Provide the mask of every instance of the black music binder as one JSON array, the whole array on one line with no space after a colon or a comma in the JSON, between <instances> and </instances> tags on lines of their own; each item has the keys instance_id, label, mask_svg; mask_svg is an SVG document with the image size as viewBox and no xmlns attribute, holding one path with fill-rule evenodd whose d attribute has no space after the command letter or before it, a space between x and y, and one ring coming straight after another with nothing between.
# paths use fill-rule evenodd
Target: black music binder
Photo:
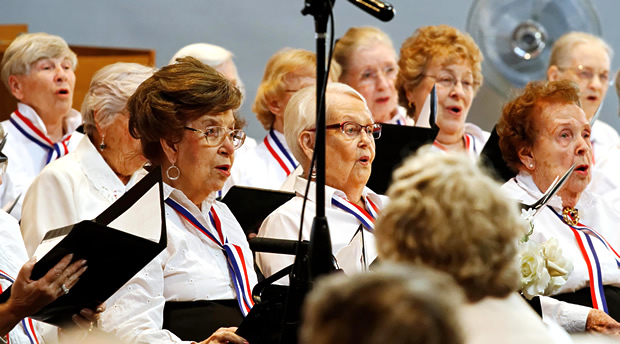
<instances>
[{"instance_id":1,"label":"black music binder","mask_svg":"<svg viewBox=\"0 0 620 344\"><path fill-rule=\"evenodd\" d=\"M382 124L382 130L381 137L375 141L375 158L372 164L372 171L367 186L377 194L385 194L391 182L393 172L402 162L407 157L415 152L419 148L424 145L433 143L438 133L438 129L420 127L404 126L389 124Z\"/></svg>"},{"instance_id":2,"label":"black music binder","mask_svg":"<svg viewBox=\"0 0 620 344\"><path fill-rule=\"evenodd\" d=\"M485 145L480 155L480 159L482 164L495 174L495 177L503 182L505 182L516 176L517 173L510 168L503 158L499 144L499 137L496 130L496 126L494 126L490 136Z\"/></svg>"},{"instance_id":3,"label":"black music binder","mask_svg":"<svg viewBox=\"0 0 620 344\"><path fill-rule=\"evenodd\" d=\"M152 171L109 207L93 220L85 220L75 224L50 231L46 234L35 255L42 256L36 264L30 278L34 280L41 278L67 254L73 253L73 261L86 258L88 268L68 294L62 296L30 317L36 320L42 321L61 327L71 322L71 317L83 308L94 308L106 300L162 251L167 246L167 241L161 172L159 167ZM0 297L0 303L5 302L11 294L10 286Z\"/></svg>"},{"instance_id":4,"label":"black music binder","mask_svg":"<svg viewBox=\"0 0 620 344\"><path fill-rule=\"evenodd\" d=\"M222 200L229 208L241 226L247 236L252 233L257 234L260 227L265 218L280 206L294 197L294 193L276 190L272 190L248 187L233 186L226 194Z\"/></svg>"}]
</instances>

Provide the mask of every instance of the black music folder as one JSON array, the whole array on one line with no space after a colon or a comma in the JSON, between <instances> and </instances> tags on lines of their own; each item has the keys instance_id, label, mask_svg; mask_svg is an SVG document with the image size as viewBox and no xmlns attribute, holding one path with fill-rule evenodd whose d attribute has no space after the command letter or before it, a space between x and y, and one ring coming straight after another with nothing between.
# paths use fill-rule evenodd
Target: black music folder
<instances>
[{"instance_id":1,"label":"black music folder","mask_svg":"<svg viewBox=\"0 0 620 344\"><path fill-rule=\"evenodd\" d=\"M420 127L393 125L395 124L382 124L382 130L381 137L375 141L375 158L372 164L372 171L367 186L377 194L385 194L391 182L393 171L400 165L403 160L415 152L419 148L424 145L433 143L438 133L438 129Z\"/></svg>"},{"instance_id":2,"label":"black music folder","mask_svg":"<svg viewBox=\"0 0 620 344\"><path fill-rule=\"evenodd\" d=\"M161 168L156 168L135 185L120 198L93 220L85 220L75 224L49 231L35 253L36 257L41 257L36 264L30 278L34 280L41 278L67 254L74 253L73 260L86 259L88 268L68 294L62 296L35 314L31 318L61 327L72 321L71 316L78 313L83 308L94 308L106 300L161 252L165 249L167 242L161 173ZM10 286L0 297L0 303L5 302L11 294Z\"/></svg>"},{"instance_id":3,"label":"black music folder","mask_svg":"<svg viewBox=\"0 0 620 344\"><path fill-rule=\"evenodd\" d=\"M233 186L226 194L222 200L229 208L241 226L247 236L251 233L257 234L260 227L265 218L280 206L294 197L295 193L282 191L238 186Z\"/></svg>"},{"instance_id":4,"label":"black music folder","mask_svg":"<svg viewBox=\"0 0 620 344\"><path fill-rule=\"evenodd\" d=\"M503 158L499 144L499 137L496 130L496 125L492 131L490 136L483 149L480 155L481 163L494 173L496 178L503 182L505 182L516 176L517 173L510 168Z\"/></svg>"}]
</instances>

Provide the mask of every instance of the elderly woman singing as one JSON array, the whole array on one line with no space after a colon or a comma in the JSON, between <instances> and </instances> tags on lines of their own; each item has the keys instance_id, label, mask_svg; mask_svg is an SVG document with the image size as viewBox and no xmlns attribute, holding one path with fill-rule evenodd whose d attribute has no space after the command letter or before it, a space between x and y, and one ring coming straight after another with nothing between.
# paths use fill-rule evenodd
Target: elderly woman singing
<instances>
[{"instance_id":1,"label":"elderly woman singing","mask_svg":"<svg viewBox=\"0 0 620 344\"><path fill-rule=\"evenodd\" d=\"M20 220L23 195L33 180L48 163L75 150L83 135L74 131L81 123L80 113L72 108L77 57L61 37L44 33L22 34L12 42L4 53L1 64L1 77L5 86L18 102L18 107L2 125L8 134L6 146L3 151L12 162L8 167L3 183L0 187L0 206L13 205L11 215Z\"/></svg>"},{"instance_id":2,"label":"elderly woman singing","mask_svg":"<svg viewBox=\"0 0 620 344\"><path fill-rule=\"evenodd\" d=\"M330 227L333 252L339 265L347 272L363 270L377 257L374 241L374 220L385 202L376 194L366 187L371 171L371 165L375 155L375 138L380 137L381 124L375 124L362 96L350 87L339 83L332 83L327 85L326 96L326 152L325 191L326 215ZM285 125L284 130L288 144L303 168L304 174L296 178L295 189L297 196L283 205L267 217L259 231L259 237L288 239L297 240L299 231L299 224L305 188L308 182L304 177L312 170L311 161L315 143L316 119L315 104L316 100L314 87L307 87L295 94L291 99L285 111ZM266 253L258 253L256 262L265 276L270 276L293 262L293 257ZM315 213L316 201L314 181L310 181L310 189L306 205L302 233L303 240L309 240L313 215ZM364 241L363 250L358 254L352 254L353 250L342 250L352 244L358 243Z\"/></svg>"},{"instance_id":3,"label":"elderly woman singing","mask_svg":"<svg viewBox=\"0 0 620 344\"><path fill-rule=\"evenodd\" d=\"M241 103L241 92L218 72L191 57L177 59L175 64L164 67L140 85L128 102L130 133L141 140L143 154L155 166L161 166L164 187L168 247L124 286L108 302L109 311L102 316L102 328L130 342L145 343L178 343L191 340L203 343L243 343L244 339L234 334L235 328L252 306L251 289L256 282L253 258L243 230L226 205L215 200L216 193L230 176L235 150L243 144L246 134L235 126L236 121L233 112Z\"/></svg>"},{"instance_id":4,"label":"elderly woman singing","mask_svg":"<svg viewBox=\"0 0 620 344\"><path fill-rule=\"evenodd\" d=\"M129 115L126 107L127 101L141 82L153 75L154 69L134 63L116 63L103 68L94 75L82 105L82 113L86 136L78 145L76 151L68 154L66 159L60 159L49 164L33 182L25 196L21 228L28 254L32 255L47 231L96 217L137 182L144 173L141 169L146 161L141 151L140 142L129 135L128 127Z\"/></svg>"},{"instance_id":5,"label":"elderly woman singing","mask_svg":"<svg viewBox=\"0 0 620 344\"><path fill-rule=\"evenodd\" d=\"M406 108L409 115L418 120L425 101L433 86L437 85L437 124L440 129L434 144L435 149L468 152L473 158L480 154L489 134L473 124L466 122L473 100L483 81L481 69L482 54L471 36L447 25L420 27L403 44L400 51L399 72L396 83L400 104Z\"/></svg>"},{"instance_id":6,"label":"elderly woman singing","mask_svg":"<svg viewBox=\"0 0 620 344\"><path fill-rule=\"evenodd\" d=\"M579 104L579 88L571 81L530 82L521 95L505 105L497 129L500 138L499 143L504 159L519 174L504 185L503 189L516 199L530 205L542 196L557 176L561 176L575 163L576 168L561 190L533 220L533 233L530 239L542 243L551 238L557 239L566 258L572 261L574 269L563 286L552 297L539 297L544 320L554 320L571 332L588 330L616 334L620 333L620 293L620 233L617 229L620 218L608 205L586 189L592 178L593 155L590 137L591 129L586 116Z\"/></svg>"}]
</instances>

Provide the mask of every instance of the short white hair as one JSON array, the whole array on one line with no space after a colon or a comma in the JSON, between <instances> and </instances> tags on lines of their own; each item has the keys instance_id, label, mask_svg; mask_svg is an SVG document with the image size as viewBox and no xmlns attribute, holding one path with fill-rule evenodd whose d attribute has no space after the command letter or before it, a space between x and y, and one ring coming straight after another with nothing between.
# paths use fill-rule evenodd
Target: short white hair
<instances>
[{"instance_id":1,"label":"short white hair","mask_svg":"<svg viewBox=\"0 0 620 344\"><path fill-rule=\"evenodd\" d=\"M101 128L107 127L118 114L126 111L126 106L128 100L142 82L154 74L155 69L135 63L126 63L119 62L104 67L95 73L91 81L89 89L83 100L81 111L84 124L84 132L89 135L93 133L96 129L95 113L97 113L97 122Z\"/></svg>"},{"instance_id":2,"label":"short white hair","mask_svg":"<svg viewBox=\"0 0 620 344\"><path fill-rule=\"evenodd\" d=\"M298 139L304 130L312 129L316 127L316 85L312 85L304 88L296 92L289 101L284 113L284 134L287 143L297 161L302 162L308 160L299 144ZM349 95L362 101L367 109L367 104L363 96L353 88L345 84L341 83L332 82L327 84L326 91L326 120L330 119L330 110L337 104L330 95L336 93Z\"/></svg>"},{"instance_id":3,"label":"short white hair","mask_svg":"<svg viewBox=\"0 0 620 344\"><path fill-rule=\"evenodd\" d=\"M189 56L193 57L205 64L214 68L233 58L232 52L222 47L216 45L205 43L194 43L186 46L177 51L168 64L174 64L178 58Z\"/></svg>"},{"instance_id":4,"label":"short white hair","mask_svg":"<svg viewBox=\"0 0 620 344\"><path fill-rule=\"evenodd\" d=\"M70 60L72 70L75 70L77 63L77 56L69 47L66 41L61 37L42 32L40 33L30 33L22 34L13 40L4 53L1 63L1 78L7 90L11 91L8 80L11 75L28 75L32 64L42 59L64 57Z\"/></svg>"}]
</instances>

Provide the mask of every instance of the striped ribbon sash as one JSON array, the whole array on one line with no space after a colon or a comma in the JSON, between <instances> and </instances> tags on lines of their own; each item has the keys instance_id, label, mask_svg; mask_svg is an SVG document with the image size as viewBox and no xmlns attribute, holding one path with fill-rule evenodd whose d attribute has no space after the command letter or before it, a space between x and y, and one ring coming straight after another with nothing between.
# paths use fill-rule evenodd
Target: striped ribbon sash
<instances>
[{"instance_id":1,"label":"striped ribbon sash","mask_svg":"<svg viewBox=\"0 0 620 344\"><path fill-rule=\"evenodd\" d=\"M366 205L367 211L343 197L335 194L332 197L332 204L341 209L351 214L358 219L361 223L368 231L373 232L374 230L374 223L376 218L380 212L376 205L367 197L363 197Z\"/></svg>"},{"instance_id":2,"label":"striped ribbon sash","mask_svg":"<svg viewBox=\"0 0 620 344\"><path fill-rule=\"evenodd\" d=\"M69 135L58 142L54 143L27 118L20 113L17 109L11 116L9 120L24 136L39 146L48 151L48 155L46 161L46 165L52 161L67 154L69 151L67 145L72 135Z\"/></svg>"},{"instance_id":3,"label":"striped ribbon sash","mask_svg":"<svg viewBox=\"0 0 620 344\"><path fill-rule=\"evenodd\" d=\"M32 319L29 318L25 318L20 321L21 325L31 344L39 344L39 340L38 340ZM0 271L0 279L5 279L14 284L14 279L7 273L1 270ZM0 286L0 293L2 293L2 289Z\"/></svg>"},{"instance_id":4,"label":"striped ribbon sash","mask_svg":"<svg viewBox=\"0 0 620 344\"><path fill-rule=\"evenodd\" d=\"M298 167L298 163L291 154L284 146L277 137L273 129L271 129L266 137L265 137L263 142L273 157L278 163L288 176Z\"/></svg>"},{"instance_id":5,"label":"striped ribbon sash","mask_svg":"<svg viewBox=\"0 0 620 344\"><path fill-rule=\"evenodd\" d=\"M246 265L243 252L240 246L230 243L222 232L221 223L215 210L212 206L209 212L209 219L217 236L211 231L203 226L187 209L169 197L165 202L174 209L187 221L223 250L227 258L228 268L236 291L238 303L244 317L247 315L254 304L251 295L251 288L249 283L248 268Z\"/></svg>"},{"instance_id":6,"label":"striped ribbon sash","mask_svg":"<svg viewBox=\"0 0 620 344\"><path fill-rule=\"evenodd\" d=\"M574 235L587 266L590 280L590 288L593 308L599 309L608 312L605 296L603 288L602 273L599 259L591 239L594 238L601 242L612 254L618 267L620 268L620 256L607 240L599 233L593 229L580 223L573 225L567 224L561 214L557 213L553 208L549 207L560 220L570 228Z\"/></svg>"}]
</instances>

